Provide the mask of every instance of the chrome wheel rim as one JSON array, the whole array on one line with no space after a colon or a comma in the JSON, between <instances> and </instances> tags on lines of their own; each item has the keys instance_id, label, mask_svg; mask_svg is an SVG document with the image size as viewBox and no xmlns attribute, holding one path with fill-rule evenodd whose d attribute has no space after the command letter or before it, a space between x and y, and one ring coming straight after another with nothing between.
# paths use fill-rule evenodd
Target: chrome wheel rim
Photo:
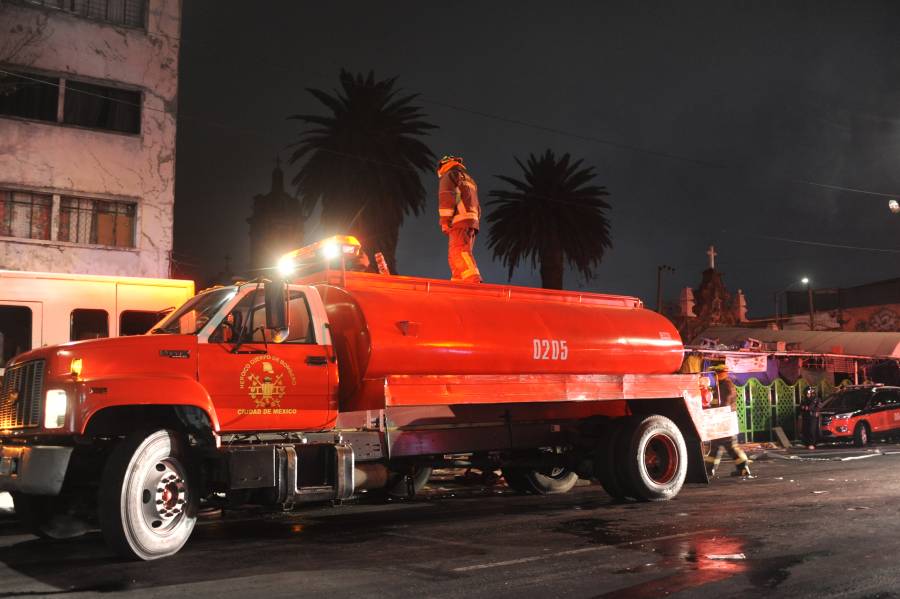
<instances>
[{"instance_id":1,"label":"chrome wheel rim","mask_svg":"<svg viewBox=\"0 0 900 599\"><path fill-rule=\"evenodd\" d=\"M184 518L188 502L187 484L184 469L178 460L172 457L167 457L157 461L146 471L141 489L141 514L148 529L160 534L164 534L177 527Z\"/></svg>"},{"instance_id":2,"label":"chrome wheel rim","mask_svg":"<svg viewBox=\"0 0 900 599\"><path fill-rule=\"evenodd\" d=\"M656 434L648 439L643 452L643 464L649 478L656 484L665 485L671 482L675 477L679 467L679 454L674 440L666 434Z\"/></svg>"}]
</instances>

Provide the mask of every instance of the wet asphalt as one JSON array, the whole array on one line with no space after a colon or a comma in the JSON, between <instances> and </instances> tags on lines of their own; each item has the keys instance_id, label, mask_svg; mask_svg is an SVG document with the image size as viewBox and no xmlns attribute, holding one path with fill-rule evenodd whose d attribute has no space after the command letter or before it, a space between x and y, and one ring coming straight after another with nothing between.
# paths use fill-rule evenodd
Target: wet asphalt
<instances>
[{"instance_id":1,"label":"wet asphalt","mask_svg":"<svg viewBox=\"0 0 900 599\"><path fill-rule=\"evenodd\" d=\"M459 479L460 472L440 472L420 498L384 504L364 499L351 504L276 515L247 512L210 513L203 518L186 547L174 557L149 563L123 562L108 554L97 532L69 541L43 541L23 532L10 514L0 515L0 598L54 596L204 597L214 595L236 597L629 597L896 597L900 589L900 445L880 445L871 449L831 448L812 451L772 452L757 457L753 479L718 477L709 486L688 484L674 501L658 503L615 503L596 485L579 486L568 495L544 497L514 495L502 483L486 486Z\"/></svg>"}]
</instances>

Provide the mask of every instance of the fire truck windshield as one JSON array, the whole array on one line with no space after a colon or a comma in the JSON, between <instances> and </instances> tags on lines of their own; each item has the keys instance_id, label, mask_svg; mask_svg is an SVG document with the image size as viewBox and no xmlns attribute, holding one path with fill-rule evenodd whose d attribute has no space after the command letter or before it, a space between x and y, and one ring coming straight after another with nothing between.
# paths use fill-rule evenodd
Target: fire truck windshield
<instances>
[{"instance_id":1,"label":"fire truck windshield","mask_svg":"<svg viewBox=\"0 0 900 599\"><path fill-rule=\"evenodd\" d=\"M179 308L160 322L155 328L151 329L150 334L197 334L215 314L219 311L221 307L233 297L237 291L235 287L225 287L198 294L189 300Z\"/></svg>"}]
</instances>

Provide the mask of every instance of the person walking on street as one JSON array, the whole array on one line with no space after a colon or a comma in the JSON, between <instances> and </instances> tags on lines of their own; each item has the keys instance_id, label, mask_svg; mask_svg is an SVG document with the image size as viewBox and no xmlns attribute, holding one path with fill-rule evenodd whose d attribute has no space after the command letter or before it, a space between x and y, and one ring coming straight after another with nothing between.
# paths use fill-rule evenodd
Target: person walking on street
<instances>
[{"instance_id":1,"label":"person walking on street","mask_svg":"<svg viewBox=\"0 0 900 599\"><path fill-rule=\"evenodd\" d=\"M473 178L468 174L462 158L454 156L444 156L438 164L439 190L439 219L441 230L448 238L448 260L451 272L451 280L475 283L481 282L481 276L473 255L474 241L479 229L479 222L481 212L477 192L477 186Z\"/></svg>"},{"instance_id":2,"label":"person walking on street","mask_svg":"<svg viewBox=\"0 0 900 599\"><path fill-rule=\"evenodd\" d=\"M707 463L709 476L713 477L721 461L722 455L726 452L733 458L735 469L732 474L736 476L750 476L749 459L739 444L736 436L713 440L711 444L710 455L705 458ZM733 411L737 411L737 389L734 383L728 376L728 369L726 365L720 364L713 368L716 375L720 407L728 406Z\"/></svg>"}]
</instances>

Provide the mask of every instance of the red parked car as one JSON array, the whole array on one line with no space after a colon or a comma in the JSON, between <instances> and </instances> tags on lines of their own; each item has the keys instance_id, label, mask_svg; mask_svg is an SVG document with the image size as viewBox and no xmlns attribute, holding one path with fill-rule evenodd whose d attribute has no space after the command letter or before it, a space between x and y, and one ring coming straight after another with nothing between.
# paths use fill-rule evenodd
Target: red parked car
<instances>
[{"instance_id":1,"label":"red parked car","mask_svg":"<svg viewBox=\"0 0 900 599\"><path fill-rule=\"evenodd\" d=\"M865 385L848 387L837 392L826 400L820 410L820 431L822 439L852 439L857 446L864 446L875 436L883 436L900 431L900 387L877 385Z\"/></svg>"}]
</instances>

